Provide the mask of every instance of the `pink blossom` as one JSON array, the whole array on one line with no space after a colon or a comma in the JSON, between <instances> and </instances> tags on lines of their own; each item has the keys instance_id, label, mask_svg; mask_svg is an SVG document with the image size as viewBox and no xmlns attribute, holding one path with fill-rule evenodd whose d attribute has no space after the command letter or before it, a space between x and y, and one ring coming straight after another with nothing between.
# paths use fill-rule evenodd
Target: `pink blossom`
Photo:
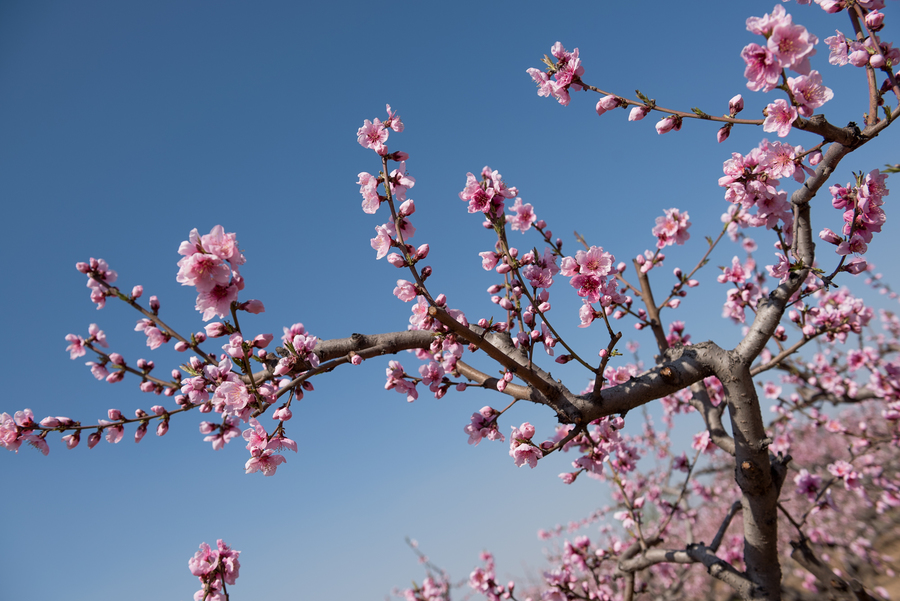
<instances>
[{"instance_id":1,"label":"pink blossom","mask_svg":"<svg viewBox=\"0 0 900 601\"><path fill-rule=\"evenodd\" d=\"M794 482L797 487L797 494L806 495L808 500L813 503L816 500L821 482L821 477L810 474L806 468L800 470L799 474L794 478Z\"/></svg>"},{"instance_id":2,"label":"pink blossom","mask_svg":"<svg viewBox=\"0 0 900 601\"><path fill-rule=\"evenodd\" d=\"M802 74L809 73L809 57L815 54L814 44L818 42L816 36L809 34L805 27L798 25L792 24L789 15L786 20L773 27L771 36L767 39L767 47L777 58L783 67L790 69Z\"/></svg>"},{"instance_id":3,"label":"pink blossom","mask_svg":"<svg viewBox=\"0 0 900 601\"><path fill-rule=\"evenodd\" d=\"M66 350L70 352L70 358L73 360L86 354L86 351L84 345L84 339L74 334L69 334L64 338L70 343Z\"/></svg>"},{"instance_id":4,"label":"pink blossom","mask_svg":"<svg viewBox=\"0 0 900 601\"><path fill-rule=\"evenodd\" d=\"M394 295L404 302L412 301L417 295L416 285L402 279L397 281L397 285L393 291Z\"/></svg>"},{"instance_id":5,"label":"pink blossom","mask_svg":"<svg viewBox=\"0 0 900 601\"><path fill-rule=\"evenodd\" d=\"M605 276L610 274L612 270L612 263L614 258L610 253L604 252L602 247L592 246L586 251L579 250L576 254L575 259L580 273L601 276Z\"/></svg>"},{"instance_id":6,"label":"pink blossom","mask_svg":"<svg viewBox=\"0 0 900 601\"><path fill-rule=\"evenodd\" d=\"M665 215L656 218L656 225L652 230L653 235L658 237L657 248L661 249L667 246L674 244L683 245L690 237L690 233L687 231L691 224L688 220L689 216L687 212L682 213L676 208L672 208L664 211Z\"/></svg>"},{"instance_id":7,"label":"pink blossom","mask_svg":"<svg viewBox=\"0 0 900 601\"><path fill-rule=\"evenodd\" d=\"M384 122L384 126L389 128L398 133L402 132L404 129L404 125L397 113L392 111L391 106L387 103L386 108L388 115L388 119Z\"/></svg>"},{"instance_id":8,"label":"pink blossom","mask_svg":"<svg viewBox=\"0 0 900 601\"><path fill-rule=\"evenodd\" d=\"M199 293L196 302L195 308L202 313L202 319L207 322L215 316L222 318L228 317L230 314L231 303L237 300L238 293L238 289L234 282L226 286L216 285L208 291Z\"/></svg>"},{"instance_id":9,"label":"pink blossom","mask_svg":"<svg viewBox=\"0 0 900 601\"><path fill-rule=\"evenodd\" d=\"M781 63L769 49L753 43L742 49L741 56L747 65L744 74L748 81L746 86L752 91L760 91L767 92L773 90L778 83L781 71Z\"/></svg>"},{"instance_id":10,"label":"pink blossom","mask_svg":"<svg viewBox=\"0 0 900 601\"><path fill-rule=\"evenodd\" d=\"M251 452L251 458L245 463L245 474L253 473L260 471L267 477L275 474L278 465L286 462L285 457L274 453L271 449L261 450L255 447Z\"/></svg>"},{"instance_id":11,"label":"pink blossom","mask_svg":"<svg viewBox=\"0 0 900 601\"><path fill-rule=\"evenodd\" d=\"M509 209L515 214L507 219L511 222L511 228L516 231L526 232L530 229L532 224L537 220L531 204L522 204L521 198L516 198L514 205Z\"/></svg>"},{"instance_id":12,"label":"pink blossom","mask_svg":"<svg viewBox=\"0 0 900 601\"><path fill-rule=\"evenodd\" d=\"M841 66L848 64L848 56L849 48L846 37L838 30L836 30L836 36L829 37L824 40L829 47L830 51L829 60L829 64Z\"/></svg>"},{"instance_id":13,"label":"pink blossom","mask_svg":"<svg viewBox=\"0 0 900 601\"><path fill-rule=\"evenodd\" d=\"M769 104L766 109L766 118L763 124L763 130L767 132L777 132L778 137L784 137L788 135L791 129L793 122L798 118L798 112L796 108L788 104L786 100L782 99L778 99L773 103Z\"/></svg>"},{"instance_id":14,"label":"pink blossom","mask_svg":"<svg viewBox=\"0 0 900 601\"><path fill-rule=\"evenodd\" d=\"M376 151L380 155L385 155L387 152L387 148L384 144L388 138L389 134L388 130L377 117L373 123L366 119L363 126L359 128L357 134L359 144L365 148L369 148Z\"/></svg>"},{"instance_id":15,"label":"pink blossom","mask_svg":"<svg viewBox=\"0 0 900 601\"><path fill-rule=\"evenodd\" d=\"M788 83L795 100L800 104L799 113L805 117L809 117L813 115L814 110L833 98L833 93L831 89L822 85L822 79L820 73L815 70L811 70L808 75L803 75L796 77L788 78Z\"/></svg>"}]
</instances>

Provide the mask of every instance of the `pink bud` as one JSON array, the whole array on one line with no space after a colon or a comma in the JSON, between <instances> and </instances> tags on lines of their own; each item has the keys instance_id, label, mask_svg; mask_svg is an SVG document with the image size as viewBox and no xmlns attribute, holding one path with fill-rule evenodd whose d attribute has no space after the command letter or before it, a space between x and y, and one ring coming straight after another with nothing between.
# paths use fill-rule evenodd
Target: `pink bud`
<instances>
[{"instance_id":1,"label":"pink bud","mask_svg":"<svg viewBox=\"0 0 900 601\"><path fill-rule=\"evenodd\" d=\"M628 121L635 121L642 120L651 110L645 106L637 106L632 108L629 114Z\"/></svg>"},{"instance_id":2,"label":"pink bud","mask_svg":"<svg viewBox=\"0 0 900 601\"><path fill-rule=\"evenodd\" d=\"M124 372L119 370L110 373L106 378L107 383L116 383L121 381L124 377Z\"/></svg>"},{"instance_id":3,"label":"pink bud","mask_svg":"<svg viewBox=\"0 0 900 601\"><path fill-rule=\"evenodd\" d=\"M73 449L79 444L80 440L80 431L76 431L75 433L62 437L62 440L65 441L66 445L68 449ZM99 442L99 436L98 439Z\"/></svg>"},{"instance_id":4,"label":"pink bud","mask_svg":"<svg viewBox=\"0 0 900 601\"><path fill-rule=\"evenodd\" d=\"M606 358L608 355L608 351L605 349L601 349L598 354L601 358Z\"/></svg>"},{"instance_id":5,"label":"pink bud","mask_svg":"<svg viewBox=\"0 0 900 601\"><path fill-rule=\"evenodd\" d=\"M548 302L544 302L539 305L539 310L543 313L550 311L552 305Z\"/></svg>"},{"instance_id":6,"label":"pink bud","mask_svg":"<svg viewBox=\"0 0 900 601\"><path fill-rule=\"evenodd\" d=\"M220 322L212 322L214 323L207 324L204 328L207 336L214 338L223 336L227 334L227 330L225 325Z\"/></svg>"},{"instance_id":7,"label":"pink bud","mask_svg":"<svg viewBox=\"0 0 900 601\"><path fill-rule=\"evenodd\" d=\"M422 260L428 256L430 250L430 246L426 243L419 246L416 250L415 256L417 260Z\"/></svg>"},{"instance_id":8,"label":"pink bud","mask_svg":"<svg viewBox=\"0 0 900 601\"><path fill-rule=\"evenodd\" d=\"M729 110L732 117L743 110L744 106L744 102L742 96L739 94L732 98L729 102Z\"/></svg>"},{"instance_id":9,"label":"pink bud","mask_svg":"<svg viewBox=\"0 0 900 601\"><path fill-rule=\"evenodd\" d=\"M867 26L871 31L876 32L882 29L883 25L884 15L877 10L873 10L865 16L865 22Z\"/></svg>"},{"instance_id":10,"label":"pink bud","mask_svg":"<svg viewBox=\"0 0 900 601\"><path fill-rule=\"evenodd\" d=\"M135 437L135 443L139 443L146 433L148 426L147 422L140 423L135 432L134 439Z\"/></svg>"},{"instance_id":11,"label":"pink bud","mask_svg":"<svg viewBox=\"0 0 900 601\"><path fill-rule=\"evenodd\" d=\"M694 279L690 279L692 280L688 280L687 285L692 288L698 286L700 282Z\"/></svg>"},{"instance_id":12,"label":"pink bud","mask_svg":"<svg viewBox=\"0 0 900 601\"><path fill-rule=\"evenodd\" d=\"M404 258L398 253L392 253L388 255L387 260L390 264L396 267L401 268L406 266L406 262Z\"/></svg>"},{"instance_id":13,"label":"pink bud","mask_svg":"<svg viewBox=\"0 0 900 601\"><path fill-rule=\"evenodd\" d=\"M608 95L602 98L601 98L597 105L597 110L598 114L604 114L599 111L602 108L604 112L615 109L622 105L622 100L614 95Z\"/></svg>"},{"instance_id":14,"label":"pink bud","mask_svg":"<svg viewBox=\"0 0 900 601\"><path fill-rule=\"evenodd\" d=\"M116 365L123 366L125 365L125 361L121 354L117 353L111 353L109 356L110 362Z\"/></svg>"},{"instance_id":15,"label":"pink bud","mask_svg":"<svg viewBox=\"0 0 900 601\"><path fill-rule=\"evenodd\" d=\"M402 218L414 214L416 209L415 208L414 202L411 198L402 203L399 209L399 216Z\"/></svg>"},{"instance_id":16,"label":"pink bud","mask_svg":"<svg viewBox=\"0 0 900 601\"><path fill-rule=\"evenodd\" d=\"M40 425L45 428L56 428L59 424L59 420L54 417L47 417L40 421Z\"/></svg>"},{"instance_id":17,"label":"pink bud","mask_svg":"<svg viewBox=\"0 0 900 601\"><path fill-rule=\"evenodd\" d=\"M627 268L627 266L625 262L620 262L617 266L616 268L618 273L620 273L620 274L624 273Z\"/></svg>"},{"instance_id":18,"label":"pink bud","mask_svg":"<svg viewBox=\"0 0 900 601\"><path fill-rule=\"evenodd\" d=\"M88 448L90 449L97 445L101 438L101 434L98 432L94 432L89 435L88 440Z\"/></svg>"},{"instance_id":19,"label":"pink bud","mask_svg":"<svg viewBox=\"0 0 900 601\"><path fill-rule=\"evenodd\" d=\"M728 139L732 125L733 124L726 124L717 131L717 142L721 143Z\"/></svg>"},{"instance_id":20,"label":"pink bud","mask_svg":"<svg viewBox=\"0 0 900 601\"><path fill-rule=\"evenodd\" d=\"M140 384L141 391L149 393L149 392L153 392L156 390L156 386L153 382L149 381L145 381Z\"/></svg>"},{"instance_id":21,"label":"pink bud","mask_svg":"<svg viewBox=\"0 0 900 601\"><path fill-rule=\"evenodd\" d=\"M252 314L257 314L261 313L265 311L262 301L257 300L253 299L241 304L240 307L243 310L248 312Z\"/></svg>"},{"instance_id":22,"label":"pink bud","mask_svg":"<svg viewBox=\"0 0 900 601\"><path fill-rule=\"evenodd\" d=\"M503 264L499 264L496 268L496 272L499 274L505 274L511 271L511 266L505 263L501 263Z\"/></svg>"},{"instance_id":23,"label":"pink bud","mask_svg":"<svg viewBox=\"0 0 900 601\"><path fill-rule=\"evenodd\" d=\"M157 436L163 436L167 433L168 429L168 420L163 420L165 421L160 422L157 427Z\"/></svg>"},{"instance_id":24,"label":"pink bud","mask_svg":"<svg viewBox=\"0 0 900 601\"><path fill-rule=\"evenodd\" d=\"M572 360L572 356L570 355L565 354L558 356L554 361L560 364L565 364Z\"/></svg>"},{"instance_id":25,"label":"pink bud","mask_svg":"<svg viewBox=\"0 0 900 601\"><path fill-rule=\"evenodd\" d=\"M676 115L671 115L660 120L656 125L656 130L659 136L673 130L680 131L682 122L680 117Z\"/></svg>"},{"instance_id":26,"label":"pink bud","mask_svg":"<svg viewBox=\"0 0 900 601\"><path fill-rule=\"evenodd\" d=\"M178 352L183 352L189 349L190 345L187 343L183 341L178 341L174 346L175 350Z\"/></svg>"},{"instance_id":27,"label":"pink bud","mask_svg":"<svg viewBox=\"0 0 900 601\"><path fill-rule=\"evenodd\" d=\"M255 337L252 342L251 346L262 349L266 347L273 339L273 334L260 334Z\"/></svg>"},{"instance_id":28,"label":"pink bud","mask_svg":"<svg viewBox=\"0 0 900 601\"><path fill-rule=\"evenodd\" d=\"M90 270L90 265L87 263L83 262L80 262L76 263L76 269L80 272L84 274L87 274Z\"/></svg>"},{"instance_id":29,"label":"pink bud","mask_svg":"<svg viewBox=\"0 0 900 601\"><path fill-rule=\"evenodd\" d=\"M158 297L152 295L149 300L150 309L155 315L159 311L160 307L160 303Z\"/></svg>"},{"instance_id":30,"label":"pink bud","mask_svg":"<svg viewBox=\"0 0 900 601\"><path fill-rule=\"evenodd\" d=\"M822 159L822 152L817 151L810 154L808 158L810 166L816 166Z\"/></svg>"},{"instance_id":31,"label":"pink bud","mask_svg":"<svg viewBox=\"0 0 900 601\"><path fill-rule=\"evenodd\" d=\"M116 409L108 409L108 415L110 420L117 421L123 419L123 417L120 410Z\"/></svg>"},{"instance_id":32,"label":"pink bud","mask_svg":"<svg viewBox=\"0 0 900 601\"><path fill-rule=\"evenodd\" d=\"M273 413L273 419L277 420L286 421L290 420L292 416L292 412L290 410L287 406L282 406Z\"/></svg>"},{"instance_id":33,"label":"pink bud","mask_svg":"<svg viewBox=\"0 0 900 601\"><path fill-rule=\"evenodd\" d=\"M861 273L867 269L867 264L865 260L859 257L857 257L848 262L843 268L842 270L855 275Z\"/></svg>"},{"instance_id":34,"label":"pink bud","mask_svg":"<svg viewBox=\"0 0 900 601\"><path fill-rule=\"evenodd\" d=\"M137 285L133 287L132 294L132 299L136 299L142 296L143 292L143 288L141 285Z\"/></svg>"},{"instance_id":35,"label":"pink bud","mask_svg":"<svg viewBox=\"0 0 900 601\"><path fill-rule=\"evenodd\" d=\"M828 228L824 228L819 234L819 237L824 241L835 245L839 245L843 240L834 232Z\"/></svg>"}]
</instances>

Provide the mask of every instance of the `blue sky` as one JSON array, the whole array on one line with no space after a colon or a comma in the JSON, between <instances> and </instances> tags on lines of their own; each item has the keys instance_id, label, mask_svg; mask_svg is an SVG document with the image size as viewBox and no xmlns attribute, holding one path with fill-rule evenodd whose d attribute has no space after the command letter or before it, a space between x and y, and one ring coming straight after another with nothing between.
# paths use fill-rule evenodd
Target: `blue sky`
<instances>
[{"instance_id":1,"label":"blue sky","mask_svg":"<svg viewBox=\"0 0 900 601\"><path fill-rule=\"evenodd\" d=\"M96 382L81 361L69 361L63 337L97 323L125 359L152 358L165 373L184 359L169 348L151 353L133 327L137 314L113 303L98 313L74 264L94 256L108 260L125 290L138 283L162 300L162 318L182 332L201 328L192 291L175 283L178 244L196 227L204 234L217 223L236 233L246 256L244 297L264 300L267 312L241 321L247 333L276 333L298 321L323 339L404 329L410 309L390 294L400 273L375 257L368 242L385 217L361 212L357 173L378 171L377 157L354 140L357 127L394 106L407 126L388 146L410 153L417 243L431 243L432 289L475 318L493 313L485 290L492 282L476 253L493 248L491 238L458 198L468 171L497 168L574 253L573 229L625 261L654 244L649 228L666 207L690 211L694 245L671 251L659 279L698 260L704 235L716 235L726 203L716 182L731 152L747 153L764 134L759 128L736 129L725 144L715 144L715 125L690 121L678 132L657 136L653 118L628 124L624 110L597 117L594 94L575 94L569 108L538 96L526 72L557 42L580 48L587 82L631 98L636 87L663 106L724 114L730 97L743 92L750 118L775 97L747 92L739 50L756 38L743 29L746 17L772 11L771 2L716 3L646 2L638 12L627 3L575 2L554 10L538 2L369 3L111 2L5 2L0 5L0 188L5 214L0 230L7 254L0 318L7 341L0 350L8 375L0 412L31 408L37 416L64 415L91 423L113 406L130 415L159 401L139 393L135 380L113 385ZM505 396L469 393L407 404L402 396L383 390L385 358L315 380L316 389L296 407L287 433L302 446L272 478L242 474L247 452L237 440L218 453L201 440L197 413L173 418L169 434L133 445L131 429L122 443L67 451L53 434L49 458L29 448L2 454L4 543L0 552L0 594L3 598L132 599L189 598L197 586L186 565L200 542L222 538L242 552L243 571L231 598L379 598L424 575L402 538L414 536L433 560L462 579L477 562L481 549L494 550L502 578L538 573L543 558L535 530L585 516L606 502L605 488L587 480L566 488L555 475L568 469L568 456L548 458L535 470L515 468L503 443L467 447L463 427L482 404L505 405ZM740 331L719 319L725 290L715 284L716 266L728 264L735 248L721 248L678 314L694 337L732 345ZM866 100L861 70L828 66L826 47L812 60L836 95L825 111L834 123L861 122ZM562 283L552 294L557 320L589 357L606 341L601 329L577 330L578 299ZM845 162L835 182L899 159L890 131ZM787 10L821 39L850 27L846 18L790 3ZM871 259L896 282L897 228L888 205L888 225L872 246ZM503 431L528 420L542 437L552 431L552 416L536 407L520 407L501 423ZM840 216L823 197L816 208L815 226L838 229ZM552 370L579 390L588 376L569 365ZM757 235L761 263L773 258L770 237ZM515 235L523 248L541 243L536 234ZM795 131L788 141L809 146L814 138ZM699 418L688 416L684 427L698 429ZM644 360L653 341L642 335Z\"/></svg>"}]
</instances>

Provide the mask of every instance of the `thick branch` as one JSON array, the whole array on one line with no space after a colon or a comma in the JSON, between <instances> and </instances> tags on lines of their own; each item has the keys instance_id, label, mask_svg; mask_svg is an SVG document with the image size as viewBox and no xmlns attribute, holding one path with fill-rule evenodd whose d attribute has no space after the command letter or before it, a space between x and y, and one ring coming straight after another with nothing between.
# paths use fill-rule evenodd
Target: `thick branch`
<instances>
[{"instance_id":1,"label":"thick branch","mask_svg":"<svg viewBox=\"0 0 900 601\"><path fill-rule=\"evenodd\" d=\"M717 355L726 352L712 342L705 342L690 346L677 346L669 348L661 357L661 363L656 367L622 384L602 390L601 397L592 401L591 394L575 397L574 405L583 413L586 422L615 414L624 414L634 408L676 392L713 374L711 367Z\"/></svg>"}]
</instances>

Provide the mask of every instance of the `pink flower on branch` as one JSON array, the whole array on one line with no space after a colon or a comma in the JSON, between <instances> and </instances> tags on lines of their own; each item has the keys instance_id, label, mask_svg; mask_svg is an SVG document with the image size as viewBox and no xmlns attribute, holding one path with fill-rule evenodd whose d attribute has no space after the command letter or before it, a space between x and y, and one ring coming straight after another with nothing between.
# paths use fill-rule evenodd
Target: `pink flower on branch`
<instances>
[{"instance_id":1,"label":"pink flower on branch","mask_svg":"<svg viewBox=\"0 0 900 601\"><path fill-rule=\"evenodd\" d=\"M778 137L786 137L790 132L793 123L798 117L798 112L796 108L788 104L786 100L782 99L777 99L766 107L766 117L763 124L763 130L767 132L777 132Z\"/></svg>"}]
</instances>

